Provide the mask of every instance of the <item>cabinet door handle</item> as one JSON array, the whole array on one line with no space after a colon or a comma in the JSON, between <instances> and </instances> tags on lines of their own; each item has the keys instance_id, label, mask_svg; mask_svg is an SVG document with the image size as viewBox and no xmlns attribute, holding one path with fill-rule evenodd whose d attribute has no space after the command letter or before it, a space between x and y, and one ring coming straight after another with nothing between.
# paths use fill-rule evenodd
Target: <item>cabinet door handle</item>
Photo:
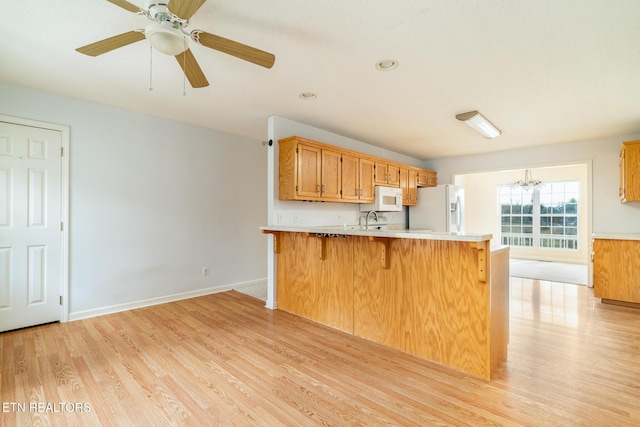
<instances>
[{"instance_id":1,"label":"cabinet door handle","mask_svg":"<svg viewBox=\"0 0 640 427\"><path fill-rule=\"evenodd\" d=\"M322 193L326 193L326 186L324 183L322 186Z\"/></svg>"},{"instance_id":2,"label":"cabinet door handle","mask_svg":"<svg viewBox=\"0 0 640 427\"><path fill-rule=\"evenodd\" d=\"M320 194L320 184L317 184L317 193Z\"/></svg>"}]
</instances>

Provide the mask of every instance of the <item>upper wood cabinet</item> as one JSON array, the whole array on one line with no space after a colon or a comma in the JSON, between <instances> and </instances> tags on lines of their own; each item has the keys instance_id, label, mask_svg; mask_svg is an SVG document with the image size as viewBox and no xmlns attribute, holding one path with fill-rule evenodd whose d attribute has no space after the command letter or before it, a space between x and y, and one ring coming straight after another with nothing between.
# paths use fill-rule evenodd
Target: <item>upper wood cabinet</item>
<instances>
[{"instance_id":1,"label":"upper wood cabinet","mask_svg":"<svg viewBox=\"0 0 640 427\"><path fill-rule=\"evenodd\" d=\"M400 187L403 191L403 206L413 206L417 205L417 188L418 170L413 168L401 167L399 177L400 175Z\"/></svg>"},{"instance_id":2,"label":"upper wood cabinet","mask_svg":"<svg viewBox=\"0 0 640 427\"><path fill-rule=\"evenodd\" d=\"M400 165L392 163L389 163L383 160L375 161L375 185L384 185L394 187L400 187Z\"/></svg>"},{"instance_id":3,"label":"upper wood cabinet","mask_svg":"<svg viewBox=\"0 0 640 427\"><path fill-rule=\"evenodd\" d=\"M620 185L619 194L621 203L636 201L640 201L640 141L623 142L620 154Z\"/></svg>"},{"instance_id":4,"label":"upper wood cabinet","mask_svg":"<svg viewBox=\"0 0 640 427\"><path fill-rule=\"evenodd\" d=\"M279 197L284 200L328 200L341 201L341 152L323 148L297 140L280 143L280 162Z\"/></svg>"},{"instance_id":5,"label":"upper wood cabinet","mask_svg":"<svg viewBox=\"0 0 640 427\"><path fill-rule=\"evenodd\" d=\"M406 205L416 204L417 186L436 186L436 173L374 157L296 136L279 140L279 200L290 200L328 201L354 203L374 203L374 185L402 187ZM421 175L425 184L419 184ZM401 170L403 175L401 184Z\"/></svg>"},{"instance_id":6,"label":"upper wood cabinet","mask_svg":"<svg viewBox=\"0 0 640 427\"><path fill-rule=\"evenodd\" d=\"M371 159L362 158L348 154L342 154L342 199L347 200L365 203L370 203L374 201L374 163Z\"/></svg>"},{"instance_id":7,"label":"upper wood cabinet","mask_svg":"<svg viewBox=\"0 0 640 427\"><path fill-rule=\"evenodd\" d=\"M321 166L322 156L321 150L315 147L300 144L295 147L295 157L294 162L297 163L297 181L295 187L295 195L307 199L320 198Z\"/></svg>"},{"instance_id":8,"label":"upper wood cabinet","mask_svg":"<svg viewBox=\"0 0 640 427\"><path fill-rule=\"evenodd\" d=\"M374 188L375 164L373 160L366 158L359 158L360 197L360 201L368 203L372 203L375 199Z\"/></svg>"},{"instance_id":9,"label":"upper wood cabinet","mask_svg":"<svg viewBox=\"0 0 640 427\"><path fill-rule=\"evenodd\" d=\"M418 176L417 187L429 187L437 185L437 174L434 172L426 170L421 170L418 172Z\"/></svg>"},{"instance_id":10,"label":"upper wood cabinet","mask_svg":"<svg viewBox=\"0 0 640 427\"><path fill-rule=\"evenodd\" d=\"M341 165L342 154L336 151L323 149L322 151L320 193L320 197L324 200L333 200L340 201L342 188L341 179L342 170Z\"/></svg>"},{"instance_id":11,"label":"upper wood cabinet","mask_svg":"<svg viewBox=\"0 0 640 427\"><path fill-rule=\"evenodd\" d=\"M640 303L640 286L637 279L640 275L640 241L636 240L601 239L593 239L593 274L594 296L604 299L636 303Z\"/></svg>"}]
</instances>

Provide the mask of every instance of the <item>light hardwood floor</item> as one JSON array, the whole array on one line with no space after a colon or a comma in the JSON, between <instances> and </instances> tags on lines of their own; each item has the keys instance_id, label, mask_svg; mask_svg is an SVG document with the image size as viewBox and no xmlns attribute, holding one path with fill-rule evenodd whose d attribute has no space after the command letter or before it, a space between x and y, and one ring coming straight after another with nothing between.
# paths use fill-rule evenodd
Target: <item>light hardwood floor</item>
<instances>
[{"instance_id":1,"label":"light hardwood floor","mask_svg":"<svg viewBox=\"0 0 640 427\"><path fill-rule=\"evenodd\" d=\"M418 426L436 425L623 426L640 425L640 309L599 304L588 287L512 278L509 358L492 382L475 379L395 350L385 348L283 312L266 310L261 301L234 291L64 324L53 324L0 334L1 399L3 403L0 425L165 426L200 426L229 425L246 426L367 425ZM29 402L41 404L30 408Z\"/></svg>"}]
</instances>

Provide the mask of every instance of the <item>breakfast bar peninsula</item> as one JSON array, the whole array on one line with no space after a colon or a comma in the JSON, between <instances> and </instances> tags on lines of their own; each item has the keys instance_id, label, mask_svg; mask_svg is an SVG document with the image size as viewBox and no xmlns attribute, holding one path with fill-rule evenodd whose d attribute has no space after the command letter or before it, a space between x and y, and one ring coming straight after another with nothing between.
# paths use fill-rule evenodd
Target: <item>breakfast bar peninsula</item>
<instances>
[{"instance_id":1,"label":"breakfast bar peninsula","mask_svg":"<svg viewBox=\"0 0 640 427\"><path fill-rule=\"evenodd\" d=\"M276 292L277 308L347 332L359 337L401 350L488 381L497 367L506 357L509 333L509 247L490 248L491 235L440 233L423 230L368 230L359 226L321 227L266 226L259 229L274 236L274 251L277 255Z\"/></svg>"}]
</instances>

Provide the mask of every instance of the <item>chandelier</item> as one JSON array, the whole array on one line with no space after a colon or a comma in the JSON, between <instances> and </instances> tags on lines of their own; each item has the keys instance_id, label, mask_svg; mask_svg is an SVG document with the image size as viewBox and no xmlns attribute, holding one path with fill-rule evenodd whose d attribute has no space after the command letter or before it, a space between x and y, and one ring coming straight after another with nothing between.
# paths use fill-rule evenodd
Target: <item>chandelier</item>
<instances>
[{"instance_id":1,"label":"chandelier","mask_svg":"<svg viewBox=\"0 0 640 427\"><path fill-rule=\"evenodd\" d=\"M519 180L514 183L513 186L517 186L522 188L527 191L535 189L540 189L545 185L539 180L534 179L531 170L525 170L525 175L524 180Z\"/></svg>"}]
</instances>

